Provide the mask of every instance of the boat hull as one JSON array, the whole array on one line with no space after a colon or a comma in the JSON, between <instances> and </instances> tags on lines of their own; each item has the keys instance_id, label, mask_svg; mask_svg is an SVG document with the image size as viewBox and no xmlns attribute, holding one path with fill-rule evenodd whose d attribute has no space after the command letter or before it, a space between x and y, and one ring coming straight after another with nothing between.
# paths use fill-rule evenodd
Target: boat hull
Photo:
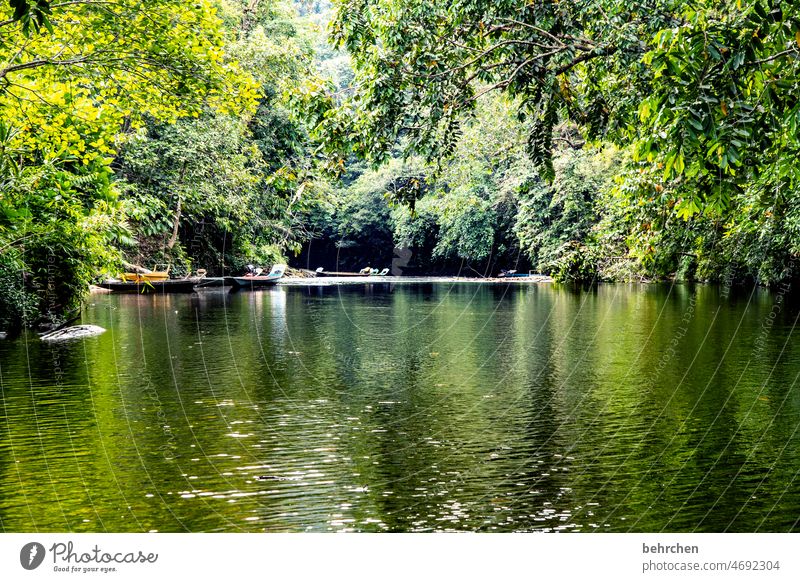
<instances>
[{"instance_id":1,"label":"boat hull","mask_svg":"<svg viewBox=\"0 0 800 582\"><path fill-rule=\"evenodd\" d=\"M169 277L168 273L149 273L145 274L129 273L124 273L122 277L123 282L135 283L152 282L159 282L168 281Z\"/></svg>"},{"instance_id":2,"label":"boat hull","mask_svg":"<svg viewBox=\"0 0 800 582\"><path fill-rule=\"evenodd\" d=\"M266 276L264 277L230 277L230 282L235 289L249 289L269 287L274 286L281 277L276 277Z\"/></svg>"},{"instance_id":3,"label":"boat hull","mask_svg":"<svg viewBox=\"0 0 800 582\"><path fill-rule=\"evenodd\" d=\"M140 282L108 281L100 283L96 286L115 292L139 293L146 294L173 293L189 293L193 292L195 287L201 280L200 278L189 278L187 279L158 281Z\"/></svg>"}]
</instances>

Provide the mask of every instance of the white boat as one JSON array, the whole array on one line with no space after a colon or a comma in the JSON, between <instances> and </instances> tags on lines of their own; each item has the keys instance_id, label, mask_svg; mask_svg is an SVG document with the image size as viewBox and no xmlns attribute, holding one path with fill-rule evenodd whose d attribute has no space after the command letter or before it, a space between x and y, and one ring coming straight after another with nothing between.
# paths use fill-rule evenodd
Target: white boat
<instances>
[{"instance_id":1,"label":"white boat","mask_svg":"<svg viewBox=\"0 0 800 582\"><path fill-rule=\"evenodd\" d=\"M252 274L229 278L234 288L240 288L251 289L271 286L276 284L284 275L287 266L282 264L277 264L272 267L272 269L268 275Z\"/></svg>"}]
</instances>

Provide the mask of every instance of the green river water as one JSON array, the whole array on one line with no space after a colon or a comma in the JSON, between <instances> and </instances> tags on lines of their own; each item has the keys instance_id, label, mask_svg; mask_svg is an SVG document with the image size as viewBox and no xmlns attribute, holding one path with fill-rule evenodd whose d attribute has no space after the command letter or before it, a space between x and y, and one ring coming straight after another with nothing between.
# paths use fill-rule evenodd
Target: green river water
<instances>
[{"instance_id":1,"label":"green river water","mask_svg":"<svg viewBox=\"0 0 800 582\"><path fill-rule=\"evenodd\" d=\"M81 321L108 329L98 337L50 345L33 336L0 342L0 525L3 531L145 532L356 531L793 531L800 517L800 338L794 330L800 307L791 294L754 289L727 291L708 286L606 285L583 291L554 285L416 284L315 287L283 286L263 291L230 293L218 289L173 296L93 295Z\"/></svg>"}]
</instances>

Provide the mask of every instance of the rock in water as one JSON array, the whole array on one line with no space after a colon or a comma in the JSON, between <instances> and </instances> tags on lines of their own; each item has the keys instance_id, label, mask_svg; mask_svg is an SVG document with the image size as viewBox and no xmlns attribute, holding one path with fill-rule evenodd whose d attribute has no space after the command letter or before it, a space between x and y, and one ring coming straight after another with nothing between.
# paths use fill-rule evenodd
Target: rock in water
<instances>
[{"instance_id":1,"label":"rock in water","mask_svg":"<svg viewBox=\"0 0 800 582\"><path fill-rule=\"evenodd\" d=\"M93 325L79 325L65 328L44 334L39 338L44 341L62 341L66 340L77 339L94 336L104 333L106 330L101 327Z\"/></svg>"}]
</instances>

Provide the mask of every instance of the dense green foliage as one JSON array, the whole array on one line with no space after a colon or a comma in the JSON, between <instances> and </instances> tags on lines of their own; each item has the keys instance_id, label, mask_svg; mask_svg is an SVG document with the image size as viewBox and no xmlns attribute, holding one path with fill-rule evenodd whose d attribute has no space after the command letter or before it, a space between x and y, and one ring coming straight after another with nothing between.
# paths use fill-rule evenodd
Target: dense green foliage
<instances>
[{"instance_id":1,"label":"dense green foliage","mask_svg":"<svg viewBox=\"0 0 800 582\"><path fill-rule=\"evenodd\" d=\"M455 156L438 168L430 166L418 158L402 161L397 157L378 169L351 163L338 186L328 194L330 210L322 217L314 215L316 237L322 238L324 251L317 251L318 262L335 260L340 268L372 266L389 267L397 249L410 249L411 261L403 267L403 273L439 273L488 274L500 268L529 263L522 256L514 229L519 207L518 192L521 184L528 180L538 180L534 168L520 143L522 128L512 115L509 105L497 99L487 99L481 106L481 114L466 127Z\"/></svg>"},{"instance_id":2,"label":"dense green foliage","mask_svg":"<svg viewBox=\"0 0 800 582\"><path fill-rule=\"evenodd\" d=\"M795 158L798 151L800 25L794 2L641 0L521 1L339 0L335 1L175 0L52 3L44 0L9 0L0 25L0 327L60 319L79 306L82 293L93 278L117 273L125 263L169 262L177 274L201 268L220 273L291 258L297 266L346 270L395 266L403 273L495 274L501 269L535 270L574 280L683 279L774 283L795 277L800 244L800 196Z\"/></svg>"},{"instance_id":3,"label":"dense green foliage","mask_svg":"<svg viewBox=\"0 0 800 582\"><path fill-rule=\"evenodd\" d=\"M348 92L333 93L322 85L306 93L307 110L316 123L313 133L332 168L350 153L378 162L397 156L423 156L440 181L439 169L464 156L463 142L474 122L494 123L497 117L484 111L486 98L497 93L514 106L526 149L535 166L514 194L522 205L516 230L523 253L538 267L566 278L673 277L748 280L769 284L794 276L791 258L800 253L795 207L798 193L795 153L799 145L797 127L800 105L797 72L800 25L793 2L743 1L710 2L590 0L571 2L480 1L437 3L424 0L340 0L332 26L333 41L352 56L354 83ZM464 228L437 232L440 241L480 237L484 245L461 246L473 260L483 256L496 229L474 219L490 212L487 204L474 213L476 199L464 196L457 204ZM593 150L620 150L612 166L589 163ZM516 157L513 147L496 155L499 168ZM426 212L428 188L409 201Z\"/></svg>"},{"instance_id":4,"label":"dense green foliage","mask_svg":"<svg viewBox=\"0 0 800 582\"><path fill-rule=\"evenodd\" d=\"M0 245L3 249L2 286L14 292L0 296L0 315L11 328L36 321L57 321L77 308L89 282L102 270L110 270L121 258L115 242L127 238L118 198L120 190L111 165L125 137L150 120L165 124L206 111L247 116L255 109L257 84L225 51L226 33L215 6L207 0L189 3L172 0L96 2L90 0L49 5L44 21L39 19L31 2L27 11L3 9L10 17L0 22Z\"/></svg>"},{"instance_id":5,"label":"dense green foliage","mask_svg":"<svg viewBox=\"0 0 800 582\"><path fill-rule=\"evenodd\" d=\"M302 236L296 233L292 215L302 208L304 190L309 190L310 168L304 150L304 128L290 118L280 96L304 74L310 62L310 45L289 7L279 3L230 3L223 14L232 35L226 48L258 84L261 94L256 112L250 117L232 116L222 112L206 111L195 118L184 118L175 123L150 122L122 148L119 164L123 187L123 203L134 234L132 244L126 250L130 259L136 263L163 262L174 264L177 273L200 267L219 273L229 268L237 270L247 263L269 264L280 260L287 249L297 249Z\"/></svg>"}]
</instances>

